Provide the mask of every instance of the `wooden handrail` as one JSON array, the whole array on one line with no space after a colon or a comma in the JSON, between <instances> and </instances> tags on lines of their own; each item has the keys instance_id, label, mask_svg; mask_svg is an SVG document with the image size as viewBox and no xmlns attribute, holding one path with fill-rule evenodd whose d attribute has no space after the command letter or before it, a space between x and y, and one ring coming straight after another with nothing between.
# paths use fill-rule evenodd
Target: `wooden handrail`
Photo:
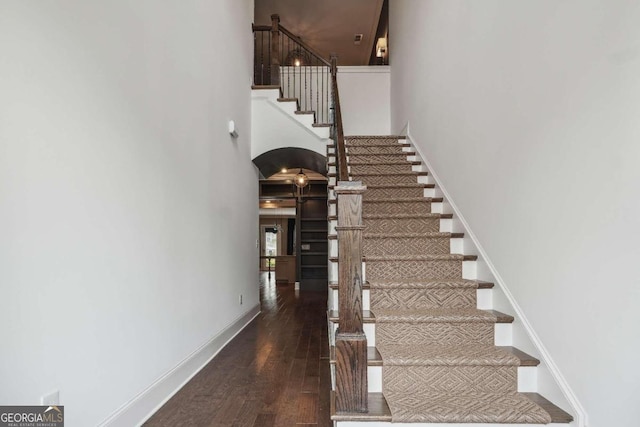
<instances>
[{"instance_id":1,"label":"wooden handrail","mask_svg":"<svg viewBox=\"0 0 640 427\"><path fill-rule=\"evenodd\" d=\"M301 39L301 37L295 35L281 25L279 25L280 31L292 39L302 47L316 57L322 63L327 66L331 66L331 63L328 61L317 51Z\"/></svg>"},{"instance_id":2,"label":"wooden handrail","mask_svg":"<svg viewBox=\"0 0 640 427\"><path fill-rule=\"evenodd\" d=\"M271 31L272 27L271 26L263 25L258 25L252 24L252 30L253 32L258 31Z\"/></svg>"},{"instance_id":3,"label":"wooden handrail","mask_svg":"<svg viewBox=\"0 0 640 427\"><path fill-rule=\"evenodd\" d=\"M331 55L331 63L332 85L334 105L334 111L335 141L335 148L337 163L337 181L348 181L349 177L346 154L346 150L344 138L344 132L342 120L338 86L337 79L337 55Z\"/></svg>"},{"instance_id":4,"label":"wooden handrail","mask_svg":"<svg viewBox=\"0 0 640 427\"><path fill-rule=\"evenodd\" d=\"M367 361L367 341L363 327L362 294L362 235L364 227L362 223L362 195L366 189L361 182L347 181L340 181L334 190L337 198L338 223L336 229L338 236L339 326L335 337L336 359L336 395L335 406L338 413L368 412Z\"/></svg>"},{"instance_id":5,"label":"wooden handrail","mask_svg":"<svg viewBox=\"0 0 640 427\"><path fill-rule=\"evenodd\" d=\"M280 85L280 38L279 23L280 19L278 14L274 14L270 16L272 20L271 33L271 47L270 45L271 53L270 63L271 73L271 85Z\"/></svg>"},{"instance_id":6,"label":"wooden handrail","mask_svg":"<svg viewBox=\"0 0 640 427\"><path fill-rule=\"evenodd\" d=\"M298 109L316 112L315 119L317 123L326 124L330 123L331 74L330 73L331 63L316 50L286 28L280 24L280 16L274 13L271 17L271 25L251 25L254 33L254 84L261 86L268 85L281 87L281 98L297 98L299 102Z\"/></svg>"}]
</instances>

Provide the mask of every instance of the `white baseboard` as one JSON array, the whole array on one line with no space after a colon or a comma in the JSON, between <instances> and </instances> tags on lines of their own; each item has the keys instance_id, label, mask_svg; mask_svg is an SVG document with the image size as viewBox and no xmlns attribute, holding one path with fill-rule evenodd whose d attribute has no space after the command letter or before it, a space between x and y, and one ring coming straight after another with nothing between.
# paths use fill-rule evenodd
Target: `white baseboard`
<instances>
[{"instance_id":1,"label":"white baseboard","mask_svg":"<svg viewBox=\"0 0 640 427\"><path fill-rule=\"evenodd\" d=\"M426 167L430 175L443 194L445 199L464 228L466 236L470 237L478 252L479 259L483 260L495 280L495 284L500 287L516 315L520 320L529 338L540 354L542 361L547 367L558 387L571 407L571 411L575 418L576 427L586 427L588 421L586 411L551 357L548 351L526 317L512 294L468 224L455 203L443 185L434 169L411 135L409 122L400 134L406 134L407 139L412 145Z\"/></svg>"},{"instance_id":2,"label":"white baseboard","mask_svg":"<svg viewBox=\"0 0 640 427\"><path fill-rule=\"evenodd\" d=\"M121 427L139 426L150 417L208 363L240 332L260 313L260 305L258 304L232 322L218 334L188 356L175 367L162 376L141 393L122 406L97 426L101 427Z\"/></svg>"}]
</instances>

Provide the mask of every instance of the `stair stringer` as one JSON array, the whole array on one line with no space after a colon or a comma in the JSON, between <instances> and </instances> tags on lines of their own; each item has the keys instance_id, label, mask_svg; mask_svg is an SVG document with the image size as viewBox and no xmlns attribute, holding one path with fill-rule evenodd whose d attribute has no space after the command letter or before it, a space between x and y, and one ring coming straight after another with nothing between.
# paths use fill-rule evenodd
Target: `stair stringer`
<instances>
[{"instance_id":1,"label":"stair stringer","mask_svg":"<svg viewBox=\"0 0 640 427\"><path fill-rule=\"evenodd\" d=\"M494 309L503 312L511 314L514 318L511 334L512 345L539 359L541 363L537 368L537 382L538 392L558 406L574 416L574 422L568 425L578 427L587 427L588 419L587 413L528 320L512 294L458 208L439 178L436 172L411 135L409 122L401 134L406 136L406 142L411 143L411 150L416 152L416 159L422 161L421 165L412 167L417 171L426 172L438 190L438 197L443 197L442 212L450 212L454 214L450 232L464 233L464 249L467 254L473 253L479 255L475 264L475 274L477 279L495 283L492 294ZM380 423L378 424L367 424L367 427L377 427L390 426L399 427L403 424ZM335 427L347 427L354 424L339 424ZM452 424L443 424L443 427L456 427ZM434 427L438 424L428 424L429 427ZM418 427L418 424L411 424L412 427ZM508 425L500 424L501 427Z\"/></svg>"},{"instance_id":2,"label":"stair stringer","mask_svg":"<svg viewBox=\"0 0 640 427\"><path fill-rule=\"evenodd\" d=\"M295 147L313 151L326 157L326 146L329 139L329 127L312 127L312 115L296 114L296 105L295 101L287 102L278 102L279 89L253 89L252 94L251 110L253 119L251 129L252 136L251 141L251 158L253 159L266 152L280 148Z\"/></svg>"}]
</instances>

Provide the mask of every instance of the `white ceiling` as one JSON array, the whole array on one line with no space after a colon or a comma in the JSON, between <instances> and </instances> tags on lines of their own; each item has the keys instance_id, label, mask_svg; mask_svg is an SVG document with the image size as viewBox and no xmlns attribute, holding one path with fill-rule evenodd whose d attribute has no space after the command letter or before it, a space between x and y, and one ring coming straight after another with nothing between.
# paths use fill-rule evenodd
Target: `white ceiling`
<instances>
[{"instance_id":1,"label":"white ceiling","mask_svg":"<svg viewBox=\"0 0 640 427\"><path fill-rule=\"evenodd\" d=\"M255 0L255 15L254 20L256 25L270 25L271 21L270 15L276 13L280 15L280 24L307 43L328 59L331 53L338 53L338 65L368 65L370 56L373 46L383 0ZM364 34L360 45L354 45L354 34Z\"/></svg>"}]
</instances>

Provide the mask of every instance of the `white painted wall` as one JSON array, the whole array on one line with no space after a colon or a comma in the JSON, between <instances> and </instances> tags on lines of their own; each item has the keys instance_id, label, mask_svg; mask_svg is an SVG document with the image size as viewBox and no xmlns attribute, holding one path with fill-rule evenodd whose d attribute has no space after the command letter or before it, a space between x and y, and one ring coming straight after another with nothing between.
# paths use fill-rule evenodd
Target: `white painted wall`
<instances>
[{"instance_id":1,"label":"white painted wall","mask_svg":"<svg viewBox=\"0 0 640 427\"><path fill-rule=\"evenodd\" d=\"M640 417L637 395L640 385L640 370L635 368L640 347L640 280L636 266L640 255L636 241L640 231L640 166L640 3L633 0L524 0L516 2L507 0L391 0L391 80L392 132L399 132L409 121L411 134L429 160L535 330L588 413L590 427L636 426Z\"/></svg>"},{"instance_id":2,"label":"white painted wall","mask_svg":"<svg viewBox=\"0 0 640 427\"><path fill-rule=\"evenodd\" d=\"M252 0L157 2L152 0L91 2L81 0L33 1L0 2L0 257L0 404L38 404L40 396L58 388L69 426L97 425L247 313L258 306L256 230L258 174L250 160L250 87L252 67ZM226 130L228 120L234 119L241 137L233 141ZM227 48L220 52L221 39Z\"/></svg>"},{"instance_id":3,"label":"white painted wall","mask_svg":"<svg viewBox=\"0 0 640 427\"><path fill-rule=\"evenodd\" d=\"M277 102L279 94L278 90L267 90L261 89L252 91L251 106L252 117L251 124L251 158L254 159L260 155L272 150L290 147L297 147L315 152L326 157L326 147L329 141L329 128L312 126L313 120L311 115L295 115L296 106L294 102Z\"/></svg>"},{"instance_id":4,"label":"white painted wall","mask_svg":"<svg viewBox=\"0 0 640 427\"><path fill-rule=\"evenodd\" d=\"M340 66L338 70L338 83L343 123L345 135L390 135L390 68L386 66Z\"/></svg>"}]
</instances>

